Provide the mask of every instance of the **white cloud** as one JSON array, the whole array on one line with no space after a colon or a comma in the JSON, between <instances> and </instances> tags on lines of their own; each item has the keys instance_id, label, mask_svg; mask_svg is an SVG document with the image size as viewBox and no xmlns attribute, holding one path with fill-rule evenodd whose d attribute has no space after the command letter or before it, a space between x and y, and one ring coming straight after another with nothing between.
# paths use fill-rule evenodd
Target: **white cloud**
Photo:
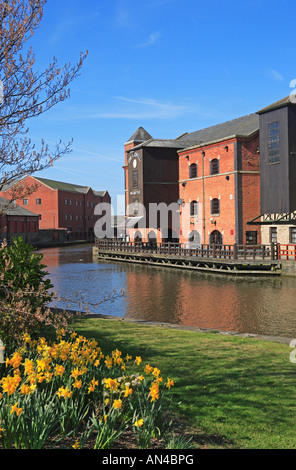
<instances>
[{"instance_id":1,"label":"white cloud","mask_svg":"<svg viewBox=\"0 0 296 470\"><path fill-rule=\"evenodd\" d=\"M285 80L283 76L282 77L281 73L274 69L270 69L267 74L269 78L270 78L277 81L283 81Z\"/></svg>"},{"instance_id":2,"label":"white cloud","mask_svg":"<svg viewBox=\"0 0 296 470\"><path fill-rule=\"evenodd\" d=\"M147 41L144 41L146 42L133 46L136 48L143 48L151 46L161 37L161 33L160 32L156 32L151 34L150 35Z\"/></svg>"}]
</instances>

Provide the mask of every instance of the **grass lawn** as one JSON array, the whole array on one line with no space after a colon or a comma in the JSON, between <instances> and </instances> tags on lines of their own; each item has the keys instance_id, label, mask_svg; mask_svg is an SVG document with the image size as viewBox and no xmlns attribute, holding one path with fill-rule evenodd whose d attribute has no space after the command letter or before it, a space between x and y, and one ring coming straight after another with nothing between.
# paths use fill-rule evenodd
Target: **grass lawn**
<instances>
[{"instance_id":1,"label":"grass lawn","mask_svg":"<svg viewBox=\"0 0 296 470\"><path fill-rule=\"evenodd\" d=\"M288 345L248 338L225 336L213 333L199 333L163 327L148 326L130 322L97 318L85 318L76 320L74 328L77 333L96 339L105 354L117 348L124 354L141 355L143 361L160 368L164 379L168 377L175 380L175 385L171 390L173 412L187 424L191 434L200 447L213 448L285 449L296 447L295 425L296 419L296 365L290 362L291 349Z\"/></svg>"}]
</instances>

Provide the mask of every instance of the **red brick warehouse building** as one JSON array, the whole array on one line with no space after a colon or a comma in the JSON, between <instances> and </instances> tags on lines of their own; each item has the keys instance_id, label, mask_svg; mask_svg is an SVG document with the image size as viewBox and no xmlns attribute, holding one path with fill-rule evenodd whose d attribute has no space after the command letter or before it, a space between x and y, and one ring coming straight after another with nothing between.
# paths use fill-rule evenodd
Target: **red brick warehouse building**
<instances>
[{"instance_id":1,"label":"red brick warehouse building","mask_svg":"<svg viewBox=\"0 0 296 470\"><path fill-rule=\"evenodd\" d=\"M100 203L111 203L111 199L108 191L96 191L89 187L77 185L32 176L28 176L3 189L0 195L8 199L12 198L12 193L15 185L26 187L31 187L36 186L36 189L33 193L19 201L18 204L40 216L39 227L41 230L52 229L64 229L74 233L81 233L93 234L95 222L99 217L94 215L95 206Z\"/></svg>"},{"instance_id":2,"label":"red brick warehouse building","mask_svg":"<svg viewBox=\"0 0 296 470\"><path fill-rule=\"evenodd\" d=\"M194 241L198 244L261 244L261 229L257 226L247 225L260 206L260 166L259 143L259 118L257 114L252 114L183 136L183 142L195 140L201 141L198 145L190 146L178 151L179 159L179 189L180 205L181 227L183 218L185 203L187 210L187 228L189 217L190 230L181 233L180 242Z\"/></svg>"},{"instance_id":3,"label":"red brick warehouse building","mask_svg":"<svg viewBox=\"0 0 296 470\"><path fill-rule=\"evenodd\" d=\"M154 139L143 128L139 128L125 145L125 186L127 214L128 219L139 216L137 206L139 202L144 205L147 215L150 202L171 204L179 201L180 233L176 233L169 220L165 237L157 228L147 225L146 229L127 230L132 241L136 236L144 241L149 241L149 234L154 233L158 241L178 240L182 243L193 242L200 244L235 244L259 244L261 230L258 225L247 225L248 221L252 220L260 210L260 172L259 139L259 117L256 113L191 133L186 133L174 139Z\"/></svg>"}]
</instances>

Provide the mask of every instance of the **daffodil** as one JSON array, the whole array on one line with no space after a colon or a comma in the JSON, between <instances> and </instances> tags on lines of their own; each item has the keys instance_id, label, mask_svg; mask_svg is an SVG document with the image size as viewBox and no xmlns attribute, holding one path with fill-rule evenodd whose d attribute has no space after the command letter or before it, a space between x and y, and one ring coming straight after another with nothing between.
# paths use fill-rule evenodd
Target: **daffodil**
<instances>
[{"instance_id":1,"label":"daffodil","mask_svg":"<svg viewBox=\"0 0 296 470\"><path fill-rule=\"evenodd\" d=\"M140 427L144 424L144 420L142 419L138 419L140 420L134 421L136 422L132 424L136 427Z\"/></svg>"},{"instance_id":2,"label":"daffodil","mask_svg":"<svg viewBox=\"0 0 296 470\"><path fill-rule=\"evenodd\" d=\"M62 376L64 374L65 368L61 365L56 365L55 370L55 376Z\"/></svg>"},{"instance_id":3,"label":"daffodil","mask_svg":"<svg viewBox=\"0 0 296 470\"><path fill-rule=\"evenodd\" d=\"M22 408L18 408L18 402L14 405L12 405L11 409L10 414L13 414L15 412L18 417L23 411L23 409Z\"/></svg>"},{"instance_id":4,"label":"daffodil","mask_svg":"<svg viewBox=\"0 0 296 470\"><path fill-rule=\"evenodd\" d=\"M114 399L113 406L115 409L120 409L122 406L122 400L118 399L116 399L115 401Z\"/></svg>"},{"instance_id":5,"label":"daffodil","mask_svg":"<svg viewBox=\"0 0 296 470\"><path fill-rule=\"evenodd\" d=\"M174 381L169 379L170 378L167 378L167 382L166 387L169 389L172 387L170 386L174 386Z\"/></svg>"},{"instance_id":6,"label":"daffodil","mask_svg":"<svg viewBox=\"0 0 296 470\"><path fill-rule=\"evenodd\" d=\"M72 446L74 450L75 449L79 449L80 447L80 445L79 440L76 440L75 444Z\"/></svg>"},{"instance_id":7,"label":"daffodil","mask_svg":"<svg viewBox=\"0 0 296 470\"><path fill-rule=\"evenodd\" d=\"M133 390L131 387L127 386L126 386L125 390L124 395L125 398L132 394Z\"/></svg>"},{"instance_id":8,"label":"daffodil","mask_svg":"<svg viewBox=\"0 0 296 470\"><path fill-rule=\"evenodd\" d=\"M142 363L142 358L140 356L136 356L136 357L135 361L137 365L140 365L141 361Z\"/></svg>"}]
</instances>

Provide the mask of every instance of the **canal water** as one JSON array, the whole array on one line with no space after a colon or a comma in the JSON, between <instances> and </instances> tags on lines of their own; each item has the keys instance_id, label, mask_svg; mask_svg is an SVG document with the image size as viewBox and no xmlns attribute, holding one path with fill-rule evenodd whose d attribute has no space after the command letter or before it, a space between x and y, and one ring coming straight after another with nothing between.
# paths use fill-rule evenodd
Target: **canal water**
<instances>
[{"instance_id":1,"label":"canal water","mask_svg":"<svg viewBox=\"0 0 296 470\"><path fill-rule=\"evenodd\" d=\"M92 245L49 248L40 250L43 255L43 263L47 266L48 276L54 286L53 290L58 298L53 302L53 306L75 310L86 310L87 303L90 313L100 314L190 326L236 332L296 338L296 278L282 277L240 277L200 273L170 268L163 268L118 262L104 262L94 259L92 253Z\"/></svg>"}]
</instances>

